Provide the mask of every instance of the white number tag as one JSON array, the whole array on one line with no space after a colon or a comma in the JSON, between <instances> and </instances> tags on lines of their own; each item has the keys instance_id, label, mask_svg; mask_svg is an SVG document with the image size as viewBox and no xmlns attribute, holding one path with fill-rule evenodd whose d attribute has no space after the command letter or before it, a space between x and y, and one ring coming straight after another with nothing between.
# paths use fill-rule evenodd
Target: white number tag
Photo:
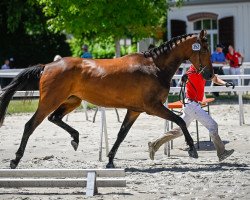
<instances>
[{"instance_id":1,"label":"white number tag","mask_svg":"<svg viewBox=\"0 0 250 200\"><path fill-rule=\"evenodd\" d=\"M198 43L194 43L193 45L192 43L192 50L195 51L200 51L201 47L202 46Z\"/></svg>"}]
</instances>

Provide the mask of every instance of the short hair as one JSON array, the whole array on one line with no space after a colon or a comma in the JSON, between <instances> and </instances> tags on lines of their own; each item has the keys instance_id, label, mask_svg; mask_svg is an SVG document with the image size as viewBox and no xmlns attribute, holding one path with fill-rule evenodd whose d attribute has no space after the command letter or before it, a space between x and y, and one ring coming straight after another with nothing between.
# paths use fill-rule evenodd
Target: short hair
<instances>
[{"instance_id":1,"label":"short hair","mask_svg":"<svg viewBox=\"0 0 250 200\"><path fill-rule=\"evenodd\" d=\"M59 55L57 55L55 56L53 61L56 61L61 59L62 57Z\"/></svg>"},{"instance_id":2,"label":"short hair","mask_svg":"<svg viewBox=\"0 0 250 200\"><path fill-rule=\"evenodd\" d=\"M221 44L217 44L216 47L218 48L222 48L223 50L224 46Z\"/></svg>"},{"instance_id":3,"label":"short hair","mask_svg":"<svg viewBox=\"0 0 250 200\"><path fill-rule=\"evenodd\" d=\"M82 47L83 48L81 49L88 50L88 45L84 44Z\"/></svg>"}]
</instances>

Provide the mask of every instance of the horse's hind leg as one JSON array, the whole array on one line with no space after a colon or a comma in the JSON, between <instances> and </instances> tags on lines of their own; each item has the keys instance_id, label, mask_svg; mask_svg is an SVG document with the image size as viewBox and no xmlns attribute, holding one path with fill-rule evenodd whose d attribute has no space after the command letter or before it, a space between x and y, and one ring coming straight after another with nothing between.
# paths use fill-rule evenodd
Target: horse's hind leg
<instances>
[{"instance_id":1,"label":"horse's hind leg","mask_svg":"<svg viewBox=\"0 0 250 200\"><path fill-rule=\"evenodd\" d=\"M63 95L62 93L61 96L56 96L56 93L53 93L48 91L44 92L44 96L40 90L40 97L39 104L37 110L30 120L26 123L21 141L21 143L17 152L16 153L16 157L13 161L12 159L10 165L11 169L16 168L24 154L25 149L29 138L36 128L49 114L60 106L65 100L64 96L68 94L66 93Z\"/></svg>"},{"instance_id":2,"label":"horse's hind leg","mask_svg":"<svg viewBox=\"0 0 250 200\"><path fill-rule=\"evenodd\" d=\"M140 114L140 112L136 112L128 110L127 112L124 120L121 127L116 140L111 150L108 155L109 159L109 163L105 166L108 168L113 168L115 167L113 161L113 160L118 149L120 145L125 138L128 132L133 124Z\"/></svg>"},{"instance_id":3,"label":"horse's hind leg","mask_svg":"<svg viewBox=\"0 0 250 200\"><path fill-rule=\"evenodd\" d=\"M79 98L75 96L72 96L68 98L67 101L60 105L48 118L48 120L57 125L65 130L70 134L73 139L71 142L72 147L73 145L74 150L77 150L79 143L79 132L74 129L70 126L64 122L63 123L62 119L65 115L69 113L79 106L80 106L82 100Z\"/></svg>"},{"instance_id":4,"label":"horse's hind leg","mask_svg":"<svg viewBox=\"0 0 250 200\"><path fill-rule=\"evenodd\" d=\"M28 140L30 136L36 128L43 120L48 114L48 112L41 111L41 109L38 109L34 115L32 117L25 125L24 131L23 134L21 141L21 143L17 152L16 153L16 158L12 160L11 159L10 166L12 169L16 168L22 157L23 157L24 153Z\"/></svg>"}]
</instances>

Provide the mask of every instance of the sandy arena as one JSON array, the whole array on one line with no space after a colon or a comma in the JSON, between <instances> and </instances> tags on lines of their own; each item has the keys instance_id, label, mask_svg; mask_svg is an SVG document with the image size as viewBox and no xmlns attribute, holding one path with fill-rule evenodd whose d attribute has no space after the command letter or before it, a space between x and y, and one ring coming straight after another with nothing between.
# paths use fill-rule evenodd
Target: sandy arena
<instances>
[{"instance_id":1,"label":"sandy arena","mask_svg":"<svg viewBox=\"0 0 250 200\"><path fill-rule=\"evenodd\" d=\"M235 148L235 153L224 162L219 164L213 145L209 140L208 132L203 126L199 124L201 146L198 159L192 159L188 157L184 137L179 138L174 141L174 148L169 159L163 152L163 147L156 154L154 162L149 159L147 143L162 134L164 129L164 120L144 114L140 116L131 129L127 137L117 152L115 163L118 168L126 168L127 188L99 188L99 195L90 198L85 196L85 188L50 188L38 188L8 189L0 188L0 199L7 200L23 199L28 200L48 199L52 200L59 199L102 199L109 200L114 199L129 200L188 199L234 199L245 200L250 199L250 104L244 104L245 125L239 126L238 104L225 104L223 105L211 105L211 114L219 125L219 133L226 145L227 149ZM28 143L25 154L18 167L30 169L35 168L105 168L107 161L103 151L103 162L98 162L98 155L100 131L100 113L98 113L95 124L85 120L84 112L76 112L69 115L69 124L80 132L80 142L78 150L75 152L70 144L71 139L69 134L46 119L35 131ZM4 124L0 129L1 136L0 145L0 168L9 168L9 163L14 157L20 143L24 125L30 118L32 114L24 114L20 115L7 115ZM121 124L116 121L115 109L108 109L106 112L110 149L114 142ZM195 141L196 140L195 123L194 121L189 129ZM126 111L119 109L120 116L123 120ZM92 120L94 111L89 111L89 116Z\"/></svg>"}]
</instances>

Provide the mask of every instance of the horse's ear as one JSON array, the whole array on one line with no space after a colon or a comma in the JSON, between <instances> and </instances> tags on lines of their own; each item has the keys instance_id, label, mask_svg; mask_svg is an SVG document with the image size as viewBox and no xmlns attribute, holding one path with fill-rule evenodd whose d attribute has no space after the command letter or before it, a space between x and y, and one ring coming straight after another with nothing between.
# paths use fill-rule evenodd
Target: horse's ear
<instances>
[{"instance_id":1,"label":"horse's ear","mask_svg":"<svg viewBox=\"0 0 250 200\"><path fill-rule=\"evenodd\" d=\"M199 37L201 40L205 38L206 38L207 34L207 31L203 29L200 33Z\"/></svg>"}]
</instances>

